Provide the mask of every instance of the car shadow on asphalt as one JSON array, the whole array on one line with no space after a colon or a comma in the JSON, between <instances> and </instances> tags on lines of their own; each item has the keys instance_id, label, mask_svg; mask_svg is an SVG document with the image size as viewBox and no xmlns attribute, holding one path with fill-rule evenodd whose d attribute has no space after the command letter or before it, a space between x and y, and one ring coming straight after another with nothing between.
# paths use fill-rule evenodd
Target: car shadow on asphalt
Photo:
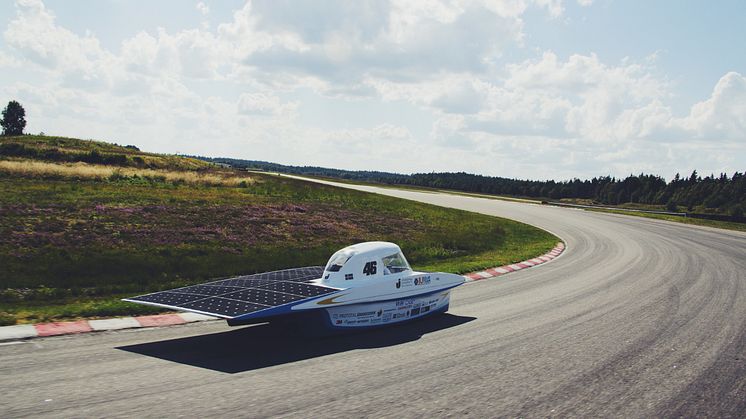
<instances>
[{"instance_id":1,"label":"car shadow on asphalt","mask_svg":"<svg viewBox=\"0 0 746 419\"><path fill-rule=\"evenodd\" d=\"M474 317L458 316L446 313L425 319L370 331L327 337L304 337L285 328L268 324L257 325L224 332L118 347L116 349L179 363L231 374L259 369L323 356L358 349L369 349L397 345L418 340L425 334L458 326L473 321Z\"/></svg>"}]
</instances>

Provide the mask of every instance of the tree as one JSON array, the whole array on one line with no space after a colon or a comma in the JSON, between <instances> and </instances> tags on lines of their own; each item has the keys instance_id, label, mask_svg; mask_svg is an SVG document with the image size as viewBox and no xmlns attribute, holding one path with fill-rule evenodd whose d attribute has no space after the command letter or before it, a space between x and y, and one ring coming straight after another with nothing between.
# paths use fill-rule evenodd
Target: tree
<instances>
[{"instance_id":1,"label":"tree","mask_svg":"<svg viewBox=\"0 0 746 419\"><path fill-rule=\"evenodd\" d=\"M2 120L0 120L0 124L3 128L3 136L11 136L22 135L26 124L25 115L25 111L21 104L14 100L9 102L5 109L2 112Z\"/></svg>"}]
</instances>

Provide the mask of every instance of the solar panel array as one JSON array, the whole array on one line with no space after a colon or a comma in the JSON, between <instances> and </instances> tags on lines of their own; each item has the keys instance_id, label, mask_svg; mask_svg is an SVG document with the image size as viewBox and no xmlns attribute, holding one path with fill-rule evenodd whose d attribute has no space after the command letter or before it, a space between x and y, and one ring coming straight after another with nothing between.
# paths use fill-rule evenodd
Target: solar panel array
<instances>
[{"instance_id":1,"label":"solar panel array","mask_svg":"<svg viewBox=\"0 0 746 419\"><path fill-rule=\"evenodd\" d=\"M149 303L213 314L225 317L233 317L309 298L329 294L337 289L305 283L307 281L320 278L323 272L323 266L297 268L224 279L202 284L148 294L128 299L129 301Z\"/></svg>"}]
</instances>

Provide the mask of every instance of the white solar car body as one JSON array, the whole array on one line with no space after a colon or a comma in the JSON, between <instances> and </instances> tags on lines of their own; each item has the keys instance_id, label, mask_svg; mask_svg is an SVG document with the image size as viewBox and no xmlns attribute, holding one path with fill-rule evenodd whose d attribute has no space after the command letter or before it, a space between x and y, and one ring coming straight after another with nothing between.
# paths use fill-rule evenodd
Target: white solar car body
<instances>
[{"instance_id":1,"label":"white solar car body","mask_svg":"<svg viewBox=\"0 0 746 419\"><path fill-rule=\"evenodd\" d=\"M300 268L233 278L125 299L129 301L189 311L225 318L230 325L237 325L279 320L296 320L326 331L337 331L384 326L448 311L451 289L464 283L463 276L440 272L430 273L413 271L398 246L387 242L365 242L346 247L335 253L323 269L319 267Z\"/></svg>"}]
</instances>

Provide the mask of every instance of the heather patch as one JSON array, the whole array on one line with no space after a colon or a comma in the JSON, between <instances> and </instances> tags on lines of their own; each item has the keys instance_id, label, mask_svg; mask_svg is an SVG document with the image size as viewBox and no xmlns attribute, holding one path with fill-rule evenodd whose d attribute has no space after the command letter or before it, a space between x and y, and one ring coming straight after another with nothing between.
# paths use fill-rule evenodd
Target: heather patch
<instances>
[{"instance_id":1,"label":"heather patch","mask_svg":"<svg viewBox=\"0 0 746 419\"><path fill-rule=\"evenodd\" d=\"M180 203L175 205L98 205L79 207L20 205L11 205L0 208L0 248L14 249L15 254L31 253L46 247L57 247L72 250L88 247L130 249L146 246L168 246L216 244L228 249L240 249L273 242L296 241L311 245L325 237L370 237L385 224L404 232L417 230L418 222L400 220L390 222L380 215L348 210L330 205L238 205L210 204L197 206Z\"/></svg>"}]
</instances>

